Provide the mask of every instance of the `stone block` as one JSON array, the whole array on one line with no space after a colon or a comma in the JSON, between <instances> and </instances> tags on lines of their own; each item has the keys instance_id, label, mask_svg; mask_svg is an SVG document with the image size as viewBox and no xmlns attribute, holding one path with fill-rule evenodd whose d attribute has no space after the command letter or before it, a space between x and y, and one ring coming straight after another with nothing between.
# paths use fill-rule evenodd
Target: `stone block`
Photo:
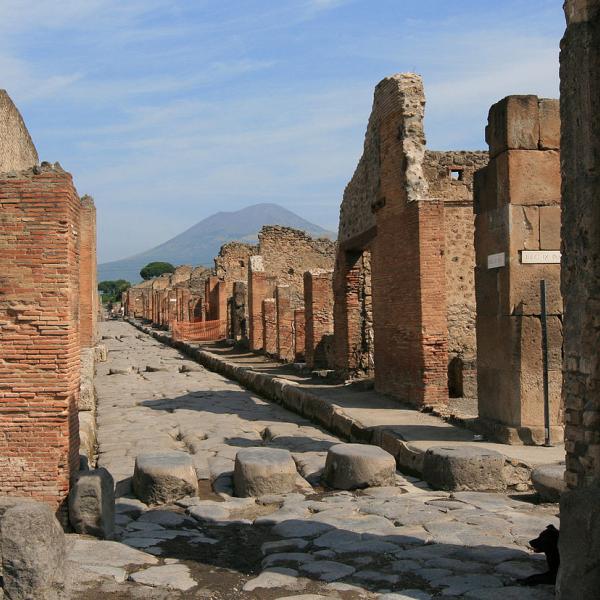
<instances>
[{"instance_id":1,"label":"stone block","mask_svg":"<svg viewBox=\"0 0 600 600\"><path fill-rule=\"evenodd\" d=\"M108 358L108 350L105 344L97 344L94 349L95 357L96 362L106 362Z\"/></svg>"},{"instance_id":2,"label":"stone block","mask_svg":"<svg viewBox=\"0 0 600 600\"><path fill-rule=\"evenodd\" d=\"M539 148L544 150L549 149L560 150L560 101L556 99L539 99L538 105L539 109L540 134L539 143Z\"/></svg>"},{"instance_id":3,"label":"stone block","mask_svg":"<svg viewBox=\"0 0 600 600\"><path fill-rule=\"evenodd\" d=\"M568 491L561 496L560 503L561 524L559 542L559 549L561 562L556 585L556 598L563 600L579 598L596 598L600 589L600 570L598 566L598 556L600 556L600 489L596 487L586 488Z\"/></svg>"},{"instance_id":4,"label":"stone block","mask_svg":"<svg viewBox=\"0 0 600 600\"><path fill-rule=\"evenodd\" d=\"M395 482L396 461L393 456L381 448L365 444L335 444L328 451L323 477L326 484L333 488L346 490L382 486L393 486Z\"/></svg>"},{"instance_id":5,"label":"stone block","mask_svg":"<svg viewBox=\"0 0 600 600\"><path fill-rule=\"evenodd\" d=\"M506 228L507 236L510 257L518 259L520 250L538 250L540 246L540 210L547 207L512 205L508 205L507 225L509 222L511 226Z\"/></svg>"},{"instance_id":6,"label":"stone block","mask_svg":"<svg viewBox=\"0 0 600 600\"><path fill-rule=\"evenodd\" d=\"M70 522L76 532L91 535L103 539L112 539L114 532L114 508L115 504L114 483L112 476L106 469L100 468L95 470L80 472L69 494L69 516Z\"/></svg>"},{"instance_id":7,"label":"stone block","mask_svg":"<svg viewBox=\"0 0 600 600\"><path fill-rule=\"evenodd\" d=\"M494 157L507 150L515 149L530 150L538 150L540 130L538 99L536 95L514 95L505 98L492 106L489 111L488 122L485 132L486 141L489 146L490 156Z\"/></svg>"},{"instance_id":8,"label":"stone block","mask_svg":"<svg viewBox=\"0 0 600 600\"><path fill-rule=\"evenodd\" d=\"M560 204L561 194L560 153L554 150L540 151L516 150L510 150L497 157L495 164L498 170L497 175L499 181L498 190L498 205L506 204L533 205L547 205Z\"/></svg>"},{"instance_id":9,"label":"stone block","mask_svg":"<svg viewBox=\"0 0 600 600\"><path fill-rule=\"evenodd\" d=\"M503 471L505 460L504 456L498 452L474 446L466 446L442 447L429 448L425 454L423 468L423 477L425 481L435 488L450 491L503 491L507 488L503 475Z\"/></svg>"},{"instance_id":10,"label":"stone block","mask_svg":"<svg viewBox=\"0 0 600 600\"><path fill-rule=\"evenodd\" d=\"M543 502L558 502L562 493L566 491L566 483L564 478L565 468L565 463L541 465L532 470L531 480L535 489Z\"/></svg>"},{"instance_id":11,"label":"stone block","mask_svg":"<svg viewBox=\"0 0 600 600\"><path fill-rule=\"evenodd\" d=\"M0 554L2 558L1 570L4 595L7 600L64 600L68 596L65 592L66 562L66 542L64 532L49 506L23 498L0 498Z\"/></svg>"},{"instance_id":12,"label":"stone block","mask_svg":"<svg viewBox=\"0 0 600 600\"><path fill-rule=\"evenodd\" d=\"M561 246L561 206L545 206L539 208L540 226L540 249L545 250L560 250Z\"/></svg>"},{"instance_id":13,"label":"stone block","mask_svg":"<svg viewBox=\"0 0 600 600\"><path fill-rule=\"evenodd\" d=\"M150 505L168 503L188 495L195 495L198 491L198 481L191 456L185 453L176 451L139 454L136 459L132 484L134 492L139 499Z\"/></svg>"},{"instance_id":14,"label":"stone block","mask_svg":"<svg viewBox=\"0 0 600 600\"><path fill-rule=\"evenodd\" d=\"M510 283L509 293L505 298L503 309L504 315L541 315L541 299L540 282L543 278L546 282L546 309L548 314L553 315L562 314L563 304L560 289L560 264L522 264L516 260L510 266Z\"/></svg>"},{"instance_id":15,"label":"stone block","mask_svg":"<svg viewBox=\"0 0 600 600\"><path fill-rule=\"evenodd\" d=\"M497 198L497 172L495 166L491 162L495 159L491 159L489 165L475 172L473 181L474 191L474 212L478 215L497 208L498 207Z\"/></svg>"},{"instance_id":16,"label":"stone block","mask_svg":"<svg viewBox=\"0 0 600 600\"><path fill-rule=\"evenodd\" d=\"M280 494L294 491L298 474L295 463L290 452L286 450L274 448L262 448L258 447L239 450L236 455L233 478L235 493L237 497L259 496L269 494Z\"/></svg>"}]
</instances>

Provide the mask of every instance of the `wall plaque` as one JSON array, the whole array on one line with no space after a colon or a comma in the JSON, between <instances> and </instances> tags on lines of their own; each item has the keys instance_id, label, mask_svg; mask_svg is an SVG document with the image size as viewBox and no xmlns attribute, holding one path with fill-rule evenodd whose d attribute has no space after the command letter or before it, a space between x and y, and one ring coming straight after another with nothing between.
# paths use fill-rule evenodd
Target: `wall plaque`
<instances>
[{"instance_id":1,"label":"wall plaque","mask_svg":"<svg viewBox=\"0 0 600 600\"><path fill-rule=\"evenodd\" d=\"M505 252L489 255L488 254L487 263L487 269L491 269L503 267L505 266Z\"/></svg>"},{"instance_id":2,"label":"wall plaque","mask_svg":"<svg viewBox=\"0 0 600 600\"><path fill-rule=\"evenodd\" d=\"M561 252L558 250L523 250L521 253L521 264L560 264L561 260Z\"/></svg>"}]
</instances>

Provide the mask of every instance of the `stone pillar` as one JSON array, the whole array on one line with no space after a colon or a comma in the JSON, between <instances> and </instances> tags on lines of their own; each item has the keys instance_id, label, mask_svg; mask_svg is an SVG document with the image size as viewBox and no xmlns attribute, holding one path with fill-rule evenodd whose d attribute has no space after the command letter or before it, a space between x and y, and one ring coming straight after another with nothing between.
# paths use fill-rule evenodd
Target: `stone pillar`
<instances>
[{"instance_id":1,"label":"stone pillar","mask_svg":"<svg viewBox=\"0 0 600 600\"><path fill-rule=\"evenodd\" d=\"M219 308L217 292L217 286L219 282L218 278L215 276L211 276L206 279L205 284L206 317L206 320L219 320Z\"/></svg>"},{"instance_id":2,"label":"stone pillar","mask_svg":"<svg viewBox=\"0 0 600 600\"><path fill-rule=\"evenodd\" d=\"M304 273L305 332L305 360L308 368L323 368L328 367L325 346L325 338L332 335L334 330L333 315L334 298L333 293L333 270L312 270Z\"/></svg>"},{"instance_id":3,"label":"stone pillar","mask_svg":"<svg viewBox=\"0 0 600 600\"><path fill-rule=\"evenodd\" d=\"M272 356L277 355L277 315L276 302L274 298L267 298L262 301L262 314L263 330L262 334L263 342L263 349L265 354Z\"/></svg>"},{"instance_id":4,"label":"stone pillar","mask_svg":"<svg viewBox=\"0 0 600 600\"><path fill-rule=\"evenodd\" d=\"M291 290L289 285L277 285L275 292L277 324L277 355L279 359L291 363L294 359L294 340L293 335L294 311L291 305Z\"/></svg>"},{"instance_id":5,"label":"stone pillar","mask_svg":"<svg viewBox=\"0 0 600 600\"><path fill-rule=\"evenodd\" d=\"M257 255L250 257L248 265L248 298L249 340L250 350L257 351L263 349L264 342L263 337L263 301L266 297L267 280L262 257Z\"/></svg>"},{"instance_id":6,"label":"stone pillar","mask_svg":"<svg viewBox=\"0 0 600 600\"><path fill-rule=\"evenodd\" d=\"M93 200L90 196L86 195L81 198L81 215L79 227L80 235L80 294L79 298L80 332L81 348L92 348L97 342L97 320L98 304L97 281L96 244L96 210Z\"/></svg>"},{"instance_id":7,"label":"stone pillar","mask_svg":"<svg viewBox=\"0 0 600 600\"><path fill-rule=\"evenodd\" d=\"M232 307L232 335L235 340L239 340L247 336L247 316L246 312L247 296L247 289L246 282L242 281L235 281L233 284Z\"/></svg>"},{"instance_id":8,"label":"stone pillar","mask_svg":"<svg viewBox=\"0 0 600 600\"><path fill-rule=\"evenodd\" d=\"M177 302L177 289L169 289L166 296L166 314L164 326L170 328L175 320L177 320L178 311Z\"/></svg>"},{"instance_id":9,"label":"stone pillar","mask_svg":"<svg viewBox=\"0 0 600 600\"><path fill-rule=\"evenodd\" d=\"M562 291L564 299L564 341L563 394L565 409L566 482L571 490L562 495L560 510L561 521L559 545L561 562L555 596L560 600L597 597L600 586L600 570L597 563L600 550L600 341L599 315L600 311L600 175L598 167L600 148L600 0L567 0L565 7L568 26L561 45L561 89L562 233L563 237L562 276Z\"/></svg>"},{"instance_id":10,"label":"stone pillar","mask_svg":"<svg viewBox=\"0 0 600 600\"><path fill-rule=\"evenodd\" d=\"M79 234L81 203L70 176L57 164L0 176L0 263L3 267L0 282L0 456L0 495L29 496L47 503L55 510L64 508L71 480L79 466L78 402L80 370L79 301Z\"/></svg>"},{"instance_id":11,"label":"stone pillar","mask_svg":"<svg viewBox=\"0 0 600 600\"><path fill-rule=\"evenodd\" d=\"M493 436L502 442L537 444L544 443L543 376L541 327L540 280L545 279L547 288L550 400L552 435L555 442L562 439L561 375L562 353L562 302L560 292L560 162L559 147L560 125L557 100L539 99L535 96L510 96L490 108L486 136L490 149L489 165L475 174L475 218L478 401L480 421Z\"/></svg>"},{"instance_id":12,"label":"stone pillar","mask_svg":"<svg viewBox=\"0 0 600 600\"><path fill-rule=\"evenodd\" d=\"M215 301L217 309L216 319L226 322L227 321L228 307L228 299L231 295L232 291L232 282L218 281L215 291Z\"/></svg>"},{"instance_id":13,"label":"stone pillar","mask_svg":"<svg viewBox=\"0 0 600 600\"><path fill-rule=\"evenodd\" d=\"M293 330L294 348L294 362L303 362L305 357L305 308L298 308L294 310L294 326Z\"/></svg>"}]
</instances>

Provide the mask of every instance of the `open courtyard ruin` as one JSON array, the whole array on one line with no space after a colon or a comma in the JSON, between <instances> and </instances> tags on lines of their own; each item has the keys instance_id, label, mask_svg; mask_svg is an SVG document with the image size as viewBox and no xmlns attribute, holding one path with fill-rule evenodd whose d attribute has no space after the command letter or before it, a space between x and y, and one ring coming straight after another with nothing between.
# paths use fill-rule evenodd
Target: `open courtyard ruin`
<instances>
[{"instance_id":1,"label":"open courtyard ruin","mask_svg":"<svg viewBox=\"0 0 600 600\"><path fill-rule=\"evenodd\" d=\"M600 598L600 431L598 285L600 279L599 126L600 0L566 0L564 8L567 24L560 51L560 99L511 94L490 105L485 133L487 149L433 150L425 144L426 81L416 73L392 74L376 84L361 157L339 196L339 221L336 241L277 223L264 223L256 241L225 240L212 265L186 264L127 288L112 316L101 303L97 283L97 213L93 197L80 194L61 164L41 161L21 114L5 90L0 95L0 600L251 599L269 600L588 599Z\"/></svg>"}]
</instances>

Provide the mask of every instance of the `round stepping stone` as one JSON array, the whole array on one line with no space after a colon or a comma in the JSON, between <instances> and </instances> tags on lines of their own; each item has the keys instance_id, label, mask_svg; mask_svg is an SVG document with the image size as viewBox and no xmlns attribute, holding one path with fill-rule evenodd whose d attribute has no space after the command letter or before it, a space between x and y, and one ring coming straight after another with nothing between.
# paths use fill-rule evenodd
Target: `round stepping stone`
<instances>
[{"instance_id":1,"label":"round stepping stone","mask_svg":"<svg viewBox=\"0 0 600 600\"><path fill-rule=\"evenodd\" d=\"M233 477L235 493L237 497L259 496L270 494L279 494L294 491L297 478L296 466L290 452L284 449L266 448L257 447L245 449L238 451L236 456Z\"/></svg>"},{"instance_id":2,"label":"round stepping stone","mask_svg":"<svg viewBox=\"0 0 600 600\"><path fill-rule=\"evenodd\" d=\"M145 503L151 505L168 503L193 494L198 494L198 483L191 456L185 453L176 451L139 454L136 459L132 485L136 496Z\"/></svg>"},{"instance_id":3,"label":"round stepping stone","mask_svg":"<svg viewBox=\"0 0 600 600\"><path fill-rule=\"evenodd\" d=\"M531 479L534 487L543 502L558 502L562 493L566 490L566 484L564 480L565 466L564 462L557 464L553 464L541 465L535 468L531 474Z\"/></svg>"},{"instance_id":4,"label":"round stepping stone","mask_svg":"<svg viewBox=\"0 0 600 600\"><path fill-rule=\"evenodd\" d=\"M423 473L423 479L434 488L449 491L461 491L465 490L478 491L506 491L506 484L503 474L505 459L504 455L496 451L475 446L465 445L463 446L453 446L435 447L428 449L424 456Z\"/></svg>"},{"instance_id":5,"label":"round stepping stone","mask_svg":"<svg viewBox=\"0 0 600 600\"><path fill-rule=\"evenodd\" d=\"M396 463L393 456L379 447L363 444L336 444L328 450L324 472L324 481L332 488L345 490L384 486L394 486Z\"/></svg>"}]
</instances>

